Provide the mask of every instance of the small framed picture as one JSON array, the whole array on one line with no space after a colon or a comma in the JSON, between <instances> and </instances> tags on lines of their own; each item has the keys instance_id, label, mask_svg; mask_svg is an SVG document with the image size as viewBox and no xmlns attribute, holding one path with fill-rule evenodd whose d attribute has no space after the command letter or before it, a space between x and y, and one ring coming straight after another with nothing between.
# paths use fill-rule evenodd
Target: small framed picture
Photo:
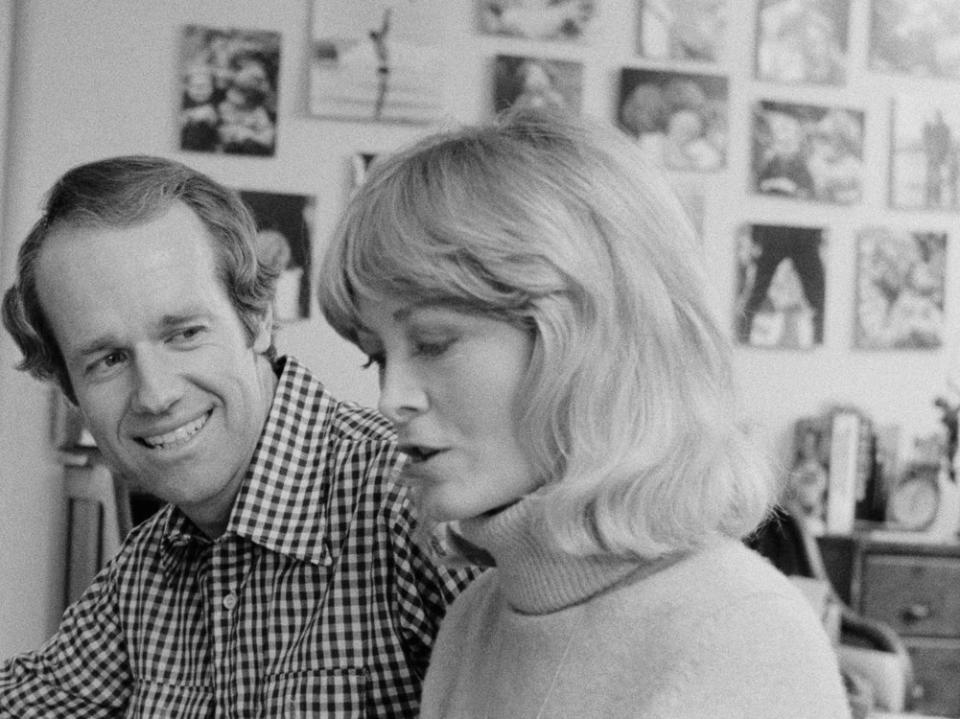
<instances>
[{"instance_id":1,"label":"small framed picture","mask_svg":"<svg viewBox=\"0 0 960 719\"><path fill-rule=\"evenodd\" d=\"M183 29L181 48L182 89L179 116L179 149L187 151L269 156L274 155L277 136L277 86L280 58L280 36L277 32L224 29L190 25Z\"/></svg>"},{"instance_id":2,"label":"small framed picture","mask_svg":"<svg viewBox=\"0 0 960 719\"><path fill-rule=\"evenodd\" d=\"M870 17L869 68L875 71L903 74L918 77L960 78L960 6L951 0L936 2L913 0L872 0Z\"/></svg>"},{"instance_id":3,"label":"small framed picture","mask_svg":"<svg viewBox=\"0 0 960 719\"><path fill-rule=\"evenodd\" d=\"M891 101L890 206L897 209L929 209L954 211L960 209L960 194L958 190L960 175L960 107L941 98L924 95L902 95Z\"/></svg>"},{"instance_id":4,"label":"small framed picture","mask_svg":"<svg viewBox=\"0 0 960 719\"><path fill-rule=\"evenodd\" d=\"M313 197L303 195L255 191L240 191L241 198L251 211L256 221L258 229L258 249L260 261L279 267L280 273L277 283L274 309L278 322L285 323L304 319L310 316L311 286L311 235L315 202Z\"/></svg>"},{"instance_id":5,"label":"small framed picture","mask_svg":"<svg viewBox=\"0 0 960 719\"><path fill-rule=\"evenodd\" d=\"M624 67L621 72L618 108L618 123L623 130L637 139L641 146L654 161L672 170L714 171L725 167L727 147L727 77L720 76Z\"/></svg>"},{"instance_id":6,"label":"small framed picture","mask_svg":"<svg viewBox=\"0 0 960 719\"><path fill-rule=\"evenodd\" d=\"M758 6L756 40L756 79L783 83L798 84L840 85L845 82L850 8L850 0L760 0Z\"/></svg>"},{"instance_id":7,"label":"small framed picture","mask_svg":"<svg viewBox=\"0 0 960 719\"><path fill-rule=\"evenodd\" d=\"M479 29L482 33L538 40L582 41L587 37L595 18L600 0L510 0L476 0Z\"/></svg>"},{"instance_id":8,"label":"small framed picture","mask_svg":"<svg viewBox=\"0 0 960 719\"><path fill-rule=\"evenodd\" d=\"M756 193L847 205L860 202L862 194L864 113L856 110L760 100L754 107L751 138L752 154L751 169L753 187Z\"/></svg>"},{"instance_id":9,"label":"small framed picture","mask_svg":"<svg viewBox=\"0 0 960 719\"><path fill-rule=\"evenodd\" d=\"M309 68L309 107L311 115L345 120L421 124L434 122L442 113L442 65L438 43L443 36L442 0L420 0L413 2L378 0L313 0Z\"/></svg>"},{"instance_id":10,"label":"small framed picture","mask_svg":"<svg viewBox=\"0 0 960 719\"><path fill-rule=\"evenodd\" d=\"M942 346L945 327L944 315L945 267L947 233L898 230L886 227L867 227L859 233L857 251L857 268L854 347L861 349L934 349Z\"/></svg>"},{"instance_id":11,"label":"small framed picture","mask_svg":"<svg viewBox=\"0 0 960 719\"><path fill-rule=\"evenodd\" d=\"M494 85L493 89L494 113L513 107L542 107L561 108L577 112L581 109L583 64L576 62L524 56L497 55L494 61Z\"/></svg>"},{"instance_id":12,"label":"small framed picture","mask_svg":"<svg viewBox=\"0 0 960 719\"><path fill-rule=\"evenodd\" d=\"M723 59L728 0L639 0L637 11L638 27L636 53L647 58L662 60L694 61L708 63L716 63Z\"/></svg>"},{"instance_id":13,"label":"small framed picture","mask_svg":"<svg viewBox=\"0 0 960 719\"><path fill-rule=\"evenodd\" d=\"M822 253L825 232L822 228L764 225L745 225L739 232L737 247L736 337L740 344L756 347L797 349L808 349L823 343L825 300L825 271Z\"/></svg>"}]
</instances>

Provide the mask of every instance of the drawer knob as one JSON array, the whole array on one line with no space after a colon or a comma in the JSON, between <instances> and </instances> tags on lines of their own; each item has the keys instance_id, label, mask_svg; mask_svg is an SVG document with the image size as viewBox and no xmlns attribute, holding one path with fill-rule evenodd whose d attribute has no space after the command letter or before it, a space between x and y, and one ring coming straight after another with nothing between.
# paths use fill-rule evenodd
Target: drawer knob
<instances>
[{"instance_id":1,"label":"drawer knob","mask_svg":"<svg viewBox=\"0 0 960 719\"><path fill-rule=\"evenodd\" d=\"M905 608L902 613L903 620L908 623L917 622L927 619L931 616L932 612L931 608L928 605L920 603L914 603Z\"/></svg>"}]
</instances>

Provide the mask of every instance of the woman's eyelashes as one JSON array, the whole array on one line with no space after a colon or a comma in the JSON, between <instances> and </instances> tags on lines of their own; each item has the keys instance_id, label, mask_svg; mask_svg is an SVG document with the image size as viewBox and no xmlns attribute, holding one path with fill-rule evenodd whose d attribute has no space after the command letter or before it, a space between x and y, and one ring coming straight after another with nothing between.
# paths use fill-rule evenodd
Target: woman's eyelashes
<instances>
[{"instance_id":1,"label":"woman's eyelashes","mask_svg":"<svg viewBox=\"0 0 960 719\"><path fill-rule=\"evenodd\" d=\"M367 361L362 365L362 369L368 369L372 367L376 367L381 370L385 361L385 355L381 353L367 353Z\"/></svg>"},{"instance_id":2,"label":"woman's eyelashes","mask_svg":"<svg viewBox=\"0 0 960 719\"><path fill-rule=\"evenodd\" d=\"M457 336L444 336L443 338L410 340L410 356L425 358L439 358L446 354L457 341ZM377 351L363 350L367 356L367 360L361 368L366 369L376 367L381 370L385 367L387 360L387 353L383 351Z\"/></svg>"}]
</instances>

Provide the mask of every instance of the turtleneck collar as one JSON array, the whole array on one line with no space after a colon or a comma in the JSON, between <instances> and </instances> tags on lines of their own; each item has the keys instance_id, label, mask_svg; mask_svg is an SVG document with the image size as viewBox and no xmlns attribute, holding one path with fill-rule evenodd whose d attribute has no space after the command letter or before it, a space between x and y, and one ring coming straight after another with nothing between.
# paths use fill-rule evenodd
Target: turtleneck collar
<instances>
[{"instance_id":1,"label":"turtleneck collar","mask_svg":"<svg viewBox=\"0 0 960 719\"><path fill-rule=\"evenodd\" d=\"M580 557L563 552L551 542L545 526L540 498L535 494L493 515L461 521L459 529L464 539L488 552L494 558L499 575L501 589L508 603L519 612L527 614L545 614L581 603L602 592L626 581L653 573L676 561L677 556L655 560L629 559L603 554Z\"/></svg>"}]
</instances>

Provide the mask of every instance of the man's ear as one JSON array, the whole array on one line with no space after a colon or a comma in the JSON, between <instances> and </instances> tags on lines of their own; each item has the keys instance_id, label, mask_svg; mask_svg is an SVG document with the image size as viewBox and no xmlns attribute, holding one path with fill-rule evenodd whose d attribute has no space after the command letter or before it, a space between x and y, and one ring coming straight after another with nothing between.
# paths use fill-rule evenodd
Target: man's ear
<instances>
[{"instance_id":1,"label":"man's ear","mask_svg":"<svg viewBox=\"0 0 960 719\"><path fill-rule=\"evenodd\" d=\"M265 310L258 322L256 334L253 343L253 348L256 353L261 354L265 353L270 347L272 343L275 326L274 311L272 302Z\"/></svg>"}]
</instances>

